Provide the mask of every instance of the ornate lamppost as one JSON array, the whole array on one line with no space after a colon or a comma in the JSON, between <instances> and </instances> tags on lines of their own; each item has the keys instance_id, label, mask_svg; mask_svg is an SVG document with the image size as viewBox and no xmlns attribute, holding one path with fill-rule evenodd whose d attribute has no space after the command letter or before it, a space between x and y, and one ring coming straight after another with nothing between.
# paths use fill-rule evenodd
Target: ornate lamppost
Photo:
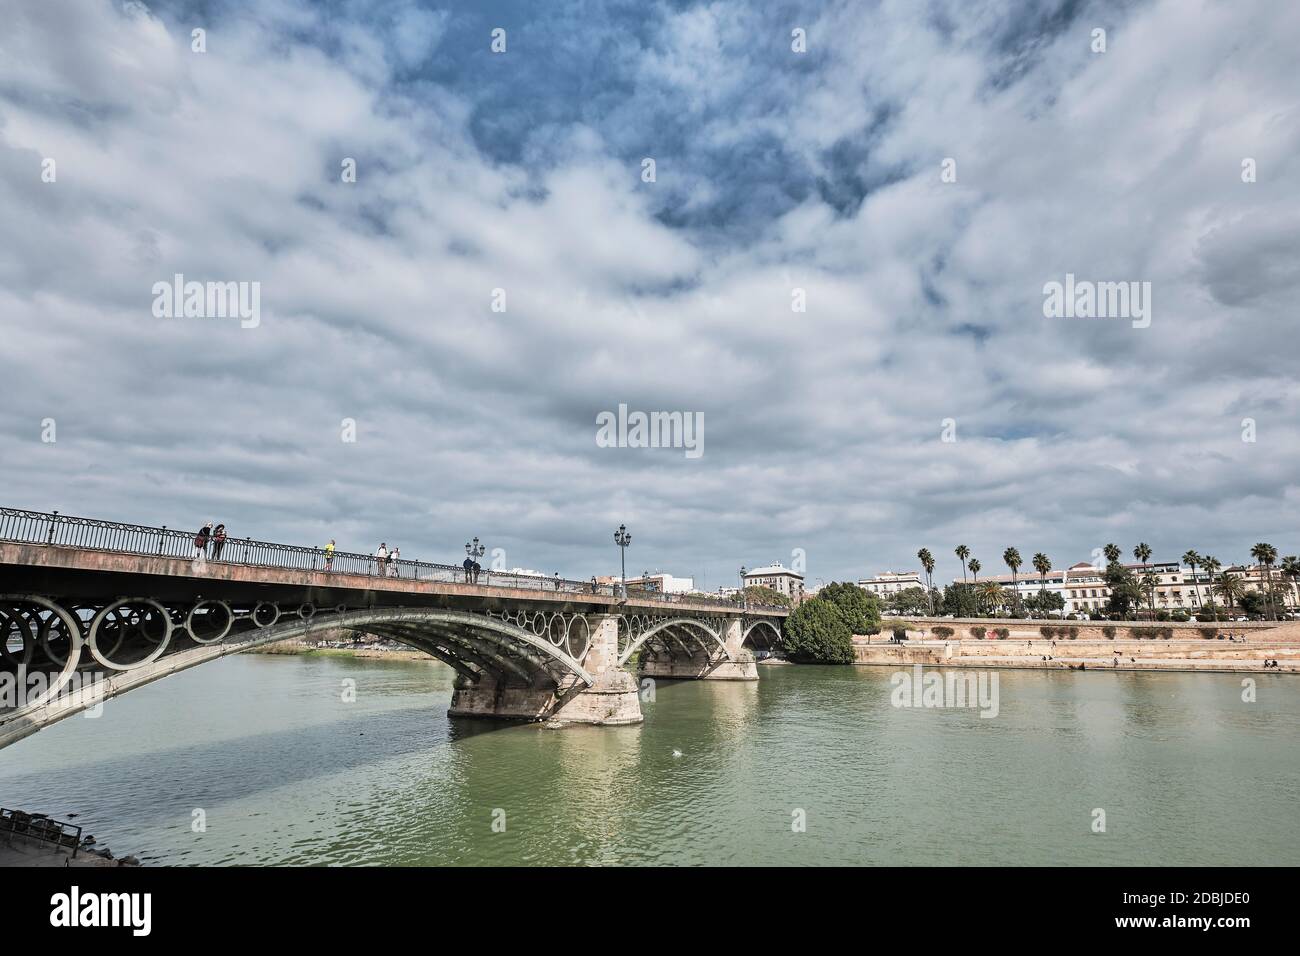
<instances>
[{"instance_id":1,"label":"ornate lamppost","mask_svg":"<svg viewBox=\"0 0 1300 956\"><path fill-rule=\"evenodd\" d=\"M466 554L473 562L477 564L478 560L485 552L485 546L481 545L478 537L474 537L471 544L469 541L465 545ZM473 583L477 583L476 577L473 573L472 566L467 572L467 578L473 578Z\"/></svg>"},{"instance_id":2,"label":"ornate lamppost","mask_svg":"<svg viewBox=\"0 0 1300 956\"><path fill-rule=\"evenodd\" d=\"M631 535L624 524L620 524L619 528L614 533L614 539L620 548L621 574L620 580L623 599L625 603L627 599L626 566L626 549L630 543Z\"/></svg>"},{"instance_id":3,"label":"ornate lamppost","mask_svg":"<svg viewBox=\"0 0 1300 956\"><path fill-rule=\"evenodd\" d=\"M740 593L742 610L747 609L747 596L745 590L744 578L747 572L745 567L742 565L739 569Z\"/></svg>"}]
</instances>

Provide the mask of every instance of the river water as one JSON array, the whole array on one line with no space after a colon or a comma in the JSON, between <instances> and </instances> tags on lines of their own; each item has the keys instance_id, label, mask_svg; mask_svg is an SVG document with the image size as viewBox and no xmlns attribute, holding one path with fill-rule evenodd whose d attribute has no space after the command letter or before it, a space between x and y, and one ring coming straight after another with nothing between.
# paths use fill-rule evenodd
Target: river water
<instances>
[{"instance_id":1,"label":"river water","mask_svg":"<svg viewBox=\"0 0 1300 956\"><path fill-rule=\"evenodd\" d=\"M453 673L440 664L344 658L244 655L204 665L112 700L98 719L73 717L0 752L0 804L76 820L116 853L159 864L1138 864L1300 864L1300 679L1257 674L1256 701L1244 702L1241 675L1000 671L997 717L983 718L978 709L892 707L891 668L762 666L760 683L659 682L639 727L559 729L447 718ZM1094 832L1097 809L1105 812L1105 833Z\"/></svg>"}]
</instances>

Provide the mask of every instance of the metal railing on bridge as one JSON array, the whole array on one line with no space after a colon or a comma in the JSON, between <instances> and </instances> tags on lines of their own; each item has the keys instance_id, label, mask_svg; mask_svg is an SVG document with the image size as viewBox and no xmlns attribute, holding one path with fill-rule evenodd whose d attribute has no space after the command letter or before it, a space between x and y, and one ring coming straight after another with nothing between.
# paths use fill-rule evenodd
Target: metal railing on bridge
<instances>
[{"instance_id":1,"label":"metal railing on bridge","mask_svg":"<svg viewBox=\"0 0 1300 956\"><path fill-rule=\"evenodd\" d=\"M0 509L0 541L71 547L146 556L156 556L283 569L380 576L424 582L470 583L465 567L405 559L381 560L375 555L265 542L247 538L227 538L219 544L210 537L202 551L197 546L198 532L138 525L16 509ZM539 590L617 597L616 585L482 569L473 583L482 586ZM673 594L629 587L628 598L666 603L706 602L731 607L735 602L722 596ZM750 601L749 607L770 607Z\"/></svg>"}]
</instances>

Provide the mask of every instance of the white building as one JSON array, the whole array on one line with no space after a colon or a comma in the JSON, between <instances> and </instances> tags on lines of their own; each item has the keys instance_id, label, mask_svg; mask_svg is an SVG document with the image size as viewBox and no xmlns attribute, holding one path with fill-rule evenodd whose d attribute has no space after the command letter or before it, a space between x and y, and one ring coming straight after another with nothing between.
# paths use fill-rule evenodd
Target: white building
<instances>
[{"instance_id":1,"label":"white building","mask_svg":"<svg viewBox=\"0 0 1300 956\"><path fill-rule=\"evenodd\" d=\"M693 577L677 577L665 572L657 571L627 580L628 587L632 589L638 588L666 594L683 594L695 592Z\"/></svg>"},{"instance_id":2,"label":"white building","mask_svg":"<svg viewBox=\"0 0 1300 956\"><path fill-rule=\"evenodd\" d=\"M858 586L885 599L893 596L909 587L919 587L925 591L925 584L918 571L895 571L891 572L882 572L875 577L858 580Z\"/></svg>"},{"instance_id":3,"label":"white building","mask_svg":"<svg viewBox=\"0 0 1300 956\"><path fill-rule=\"evenodd\" d=\"M772 565L747 571L744 576L745 587L757 586L766 587L779 592L790 598L793 604L803 600L804 592L804 575L789 569L785 568L778 562Z\"/></svg>"}]
</instances>

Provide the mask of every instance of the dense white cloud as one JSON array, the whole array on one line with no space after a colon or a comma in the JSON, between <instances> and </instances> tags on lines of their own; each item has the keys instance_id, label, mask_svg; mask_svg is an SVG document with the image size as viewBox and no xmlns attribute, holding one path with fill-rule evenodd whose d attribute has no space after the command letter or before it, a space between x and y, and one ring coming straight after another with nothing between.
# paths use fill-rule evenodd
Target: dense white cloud
<instances>
[{"instance_id":1,"label":"dense white cloud","mask_svg":"<svg viewBox=\"0 0 1300 956\"><path fill-rule=\"evenodd\" d=\"M611 12L591 3L477 12L402 2L327 13L300 2L217 5L200 20L186 5L0 1L0 318L6 379L0 425L5 504L176 525L219 516L238 534L370 549L383 538L412 556L447 560L475 533L519 564L582 576L615 565L610 531L622 520L636 531L632 563L729 583L736 567L806 553L814 582L909 564L922 544L942 558L964 542L991 568L1008 544L1072 564L1106 541L1149 540L1163 559L1193 546L1231 561L1261 537L1294 552L1298 428L1294 421L1300 124L1293 65L1300 11L1268 3L824 5L800 23L762 6L725 2ZM229 320L153 318L151 286L179 271L188 278L261 282L263 319L255 330ZM1153 283L1153 324L1043 318L1042 285L1065 276ZM596 447L595 416L618 406L704 412L706 453ZM511 53L492 57L486 32L507 22ZM791 26L808 28L809 53L790 52ZM203 24L209 52L190 52L190 28ZM1096 25L1108 28L1108 53L1088 50ZM358 443L339 441L341 419L357 420ZM642 157L656 158L658 183L641 182ZM58 443L39 442L45 417L58 421ZM1242 158L1258 161L1259 182L1241 182ZM957 159L958 182L939 181L944 157ZM344 157L357 160L358 182L339 181ZM1240 441L1244 417L1257 419L1258 442ZM41 182L43 158L57 160L57 183ZM792 288L806 290L807 312L791 312ZM956 419L957 442L939 441L945 418ZM489 309L496 288L506 289L508 312Z\"/></svg>"}]
</instances>

